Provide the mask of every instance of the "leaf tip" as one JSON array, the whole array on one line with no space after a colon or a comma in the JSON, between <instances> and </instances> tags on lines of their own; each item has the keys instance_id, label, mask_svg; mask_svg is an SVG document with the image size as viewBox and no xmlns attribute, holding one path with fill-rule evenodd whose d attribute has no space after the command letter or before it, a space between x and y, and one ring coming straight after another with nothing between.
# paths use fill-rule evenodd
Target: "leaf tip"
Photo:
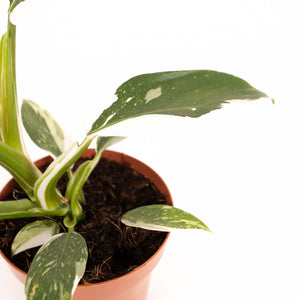
<instances>
[{"instance_id":1,"label":"leaf tip","mask_svg":"<svg viewBox=\"0 0 300 300\"><path fill-rule=\"evenodd\" d=\"M11 256L12 258L15 254L15 252L12 248L11 250Z\"/></svg>"},{"instance_id":2,"label":"leaf tip","mask_svg":"<svg viewBox=\"0 0 300 300\"><path fill-rule=\"evenodd\" d=\"M210 228L208 228L205 224L205 228L202 228L206 231L207 231L212 234L212 230L211 232Z\"/></svg>"}]
</instances>

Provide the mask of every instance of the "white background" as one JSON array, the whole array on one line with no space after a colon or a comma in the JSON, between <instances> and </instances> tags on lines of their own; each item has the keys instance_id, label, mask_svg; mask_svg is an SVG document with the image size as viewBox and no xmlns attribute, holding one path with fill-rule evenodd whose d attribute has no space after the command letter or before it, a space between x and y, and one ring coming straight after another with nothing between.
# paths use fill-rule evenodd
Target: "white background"
<instances>
[{"instance_id":1,"label":"white background","mask_svg":"<svg viewBox=\"0 0 300 300\"><path fill-rule=\"evenodd\" d=\"M129 138L112 148L134 156L151 166L164 178L172 193L176 206L194 213L210 227L212 234L201 231L176 232L171 235L165 255L153 274L148 300L169 300L198 299L211 300L228 299L233 300L300 299L299 186L300 175L299 116L299 13L296 0L212 0L208 1L196 0L109 1L49 0L26 0L16 11L12 19L18 25L17 40L17 72L19 99L28 98L37 102L52 113L73 139L80 140L98 114L112 102L115 89L132 76L149 72L190 69L211 69L230 73L241 77L276 100L276 106L269 101L257 101L245 104L230 104L223 109L198 119L149 117L117 127L111 134L129 134ZM0 259L0 282L1 298L11 300L24 299L22 286L11 276L4 263ZM7 1L0 0L1 34L5 31ZM28 151L34 160L45 153L28 143ZM4 185L9 176L1 170L0 185Z\"/></svg>"}]
</instances>

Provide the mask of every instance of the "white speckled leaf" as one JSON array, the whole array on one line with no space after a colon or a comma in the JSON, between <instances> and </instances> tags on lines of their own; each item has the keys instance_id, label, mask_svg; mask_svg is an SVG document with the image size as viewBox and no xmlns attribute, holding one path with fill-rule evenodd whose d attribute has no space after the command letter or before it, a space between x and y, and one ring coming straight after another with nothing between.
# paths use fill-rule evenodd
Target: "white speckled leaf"
<instances>
[{"instance_id":1,"label":"white speckled leaf","mask_svg":"<svg viewBox=\"0 0 300 300\"><path fill-rule=\"evenodd\" d=\"M88 255L86 243L83 237L79 234L75 232L59 234L51 238L48 242L43 245L37 253L30 267L25 285L25 292L28 300L71 300L77 286L84 273Z\"/></svg>"},{"instance_id":2,"label":"white speckled leaf","mask_svg":"<svg viewBox=\"0 0 300 300\"><path fill-rule=\"evenodd\" d=\"M34 143L41 148L45 150L49 151L55 155L55 156L59 156L64 150L65 144L63 131L58 124L47 111L42 108L32 101L28 100L24 100L21 108L22 118L23 124L28 134Z\"/></svg>"},{"instance_id":3,"label":"white speckled leaf","mask_svg":"<svg viewBox=\"0 0 300 300\"><path fill-rule=\"evenodd\" d=\"M224 73L207 70L193 70L189 71L179 71L155 73L140 75L130 79L121 85L116 91L117 99L110 107L105 110L94 123L89 133L91 134L120 122L128 119L150 114L157 114L172 115L195 118L214 110L221 108L223 104L233 100L254 100L263 97L267 97L265 94L255 89L245 81L237 77Z\"/></svg>"},{"instance_id":4,"label":"white speckled leaf","mask_svg":"<svg viewBox=\"0 0 300 300\"><path fill-rule=\"evenodd\" d=\"M58 234L60 230L59 224L54 221L47 219L43 220L39 220L28 224L23 227L18 233L13 241L11 251L13 256L21 252L31 248L43 245L47 241L54 235Z\"/></svg>"},{"instance_id":5,"label":"white speckled leaf","mask_svg":"<svg viewBox=\"0 0 300 300\"><path fill-rule=\"evenodd\" d=\"M177 208L167 205L149 205L137 208L127 212L122 216L122 221L125 225L129 226L142 228L150 230L165 231L170 231L173 229L201 229L205 230L210 231L208 227L200 220L191 214Z\"/></svg>"}]
</instances>

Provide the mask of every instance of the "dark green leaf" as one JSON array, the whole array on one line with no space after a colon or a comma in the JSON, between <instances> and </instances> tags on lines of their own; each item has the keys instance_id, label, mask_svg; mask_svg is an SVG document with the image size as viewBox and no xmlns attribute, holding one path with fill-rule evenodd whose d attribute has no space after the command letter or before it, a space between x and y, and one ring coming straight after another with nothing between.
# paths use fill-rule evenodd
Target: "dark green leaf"
<instances>
[{"instance_id":1,"label":"dark green leaf","mask_svg":"<svg viewBox=\"0 0 300 300\"><path fill-rule=\"evenodd\" d=\"M214 71L199 70L193 71L178 71L157 73L141 75L133 78L124 83L117 89L116 94L118 98L112 105L103 112L93 125L89 133L93 133L127 119L149 114L159 114L194 117L199 117L213 110L221 108L223 104L235 99L244 100L252 100L267 96L265 94L255 89L243 80L228 74Z\"/></svg>"},{"instance_id":2,"label":"dark green leaf","mask_svg":"<svg viewBox=\"0 0 300 300\"><path fill-rule=\"evenodd\" d=\"M81 235L75 232L65 233L54 236L40 248L33 261L29 270L25 286L25 292L27 296L27 300L71 300L76 287L84 273L88 255L87 247L85 241Z\"/></svg>"},{"instance_id":3,"label":"dark green leaf","mask_svg":"<svg viewBox=\"0 0 300 300\"><path fill-rule=\"evenodd\" d=\"M170 231L173 229L201 229L205 230L210 231L208 227L200 220L191 214L177 208L167 205L149 205L137 208L127 212L122 216L122 221L125 225L129 226L142 228L150 230L165 231Z\"/></svg>"}]
</instances>

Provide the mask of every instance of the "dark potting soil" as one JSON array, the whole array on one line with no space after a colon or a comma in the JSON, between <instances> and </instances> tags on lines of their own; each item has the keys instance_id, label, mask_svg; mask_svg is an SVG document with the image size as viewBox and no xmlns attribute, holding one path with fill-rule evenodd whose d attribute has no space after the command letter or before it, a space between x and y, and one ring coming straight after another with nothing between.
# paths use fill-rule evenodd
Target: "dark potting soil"
<instances>
[{"instance_id":1,"label":"dark potting soil","mask_svg":"<svg viewBox=\"0 0 300 300\"><path fill-rule=\"evenodd\" d=\"M152 256L162 243L166 236L166 233L147 230L125 226L120 220L122 215L129 210L144 205L165 203L165 198L148 179L128 166L124 165L102 158L84 186L84 191L86 202L82 205L87 217L74 229L86 239L89 256L85 274L80 283L95 283L115 278L127 273L143 263ZM38 247L20 253L11 258L10 251L12 241L19 230L26 224L40 218L0 220L0 249L17 267L27 272ZM15 188L8 199L16 199L27 198L23 191ZM59 189L64 192L66 184L66 177L62 177L58 184ZM67 230L62 226L62 218L55 218L61 225L63 231Z\"/></svg>"}]
</instances>

